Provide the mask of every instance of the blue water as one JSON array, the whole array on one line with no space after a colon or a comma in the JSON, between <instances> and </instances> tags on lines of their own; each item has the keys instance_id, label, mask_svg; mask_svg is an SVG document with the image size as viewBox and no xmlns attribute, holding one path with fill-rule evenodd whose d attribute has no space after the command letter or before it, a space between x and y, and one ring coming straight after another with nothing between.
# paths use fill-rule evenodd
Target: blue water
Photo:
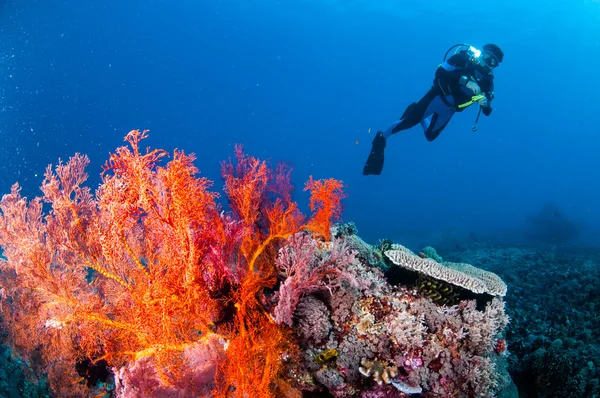
<instances>
[{"instance_id":1,"label":"blue water","mask_svg":"<svg viewBox=\"0 0 600 398\"><path fill-rule=\"evenodd\" d=\"M300 189L309 176L341 179L346 185L345 220L354 221L366 241L389 238L402 242L412 237L458 229L484 235L518 230L550 200L568 216L588 228L583 236L593 241L600 226L598 94L600 4L596 1L576 0L547 2L512 0L485 2L338 0L151 1L9 0L0 2L0 192L7 192L17 180L27 196L38 195L45 167L79 152L90 156L90 186L97 186L102 165L130 129L151 129L147 145L196 153L201 172L220 188L219 163L232 155L235 143L243 144L249 154L274 161L288 161L293 167L298 200L305 206L306 196ZM492 41L505 51L505 61L497 70L493 114L480 120L478 132L470 131L477 112L474 108L457 115L437 140L428 143L419 127L391 136L386 151L386 163L382 176L361 176L373 134L398 118L408 104L419 99L430 87L433 75L448 47L461 41L479 46Z\"/></svg>"}]
</instances>

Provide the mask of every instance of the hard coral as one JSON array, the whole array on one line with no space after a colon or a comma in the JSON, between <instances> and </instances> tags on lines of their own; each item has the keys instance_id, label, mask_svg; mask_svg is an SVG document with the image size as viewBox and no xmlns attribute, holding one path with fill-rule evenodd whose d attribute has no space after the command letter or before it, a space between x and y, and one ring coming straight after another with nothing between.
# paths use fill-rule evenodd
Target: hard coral
<instances>
[{"instance_id":1,"label":"hard coral","mask_svg":"<svg viewBox=\"0 0 600 398\"><path fill-rule=\"evenodd\" d=\"M501 354L505 352L507 347L506 340L502 339L498 339L495 344L494 347L494 351L497 353Z\"/></svg>"},{"instance_id":2,"label":"hard coral","mask_svg":"<svg viewBox=\"0 0 600 398\"><path fill-rule=\"evenodd\" d=\"M396 246L391 250L386 251L385 254L394 264L433 278L467 289L475 293L486 293L491 295L506 296L507 287L500 277L493 273L482 269L477 268L469 264L463 263L446 262L440 263L428 258L422 258L405 248L399 248Z\"/></svg>"},{"instance_id":3,"label":"hard coral","mask_svg":"<svg viewBox=\"0 0 600 398\"><path fill-rule=\"evenodd\" d=\"M361 361L361 365L359 368L360 373L368 377L372 377L377 383L381 385L382 383L391 384L393 379L398 375L398 370L397 366L390 364L384 361L375 360L371 361L363 358Z\"/></svg>"},{"instance_id":4,"label":"hard coral","mask_svg":"<svg viewBox=\"0 0 600 398\"><path fill-rule=\"evenodd\" d=\"M388 386L410 393L424 390L424 397L444 396L457 398L470 396L491 397L496 385L494 365L488 358L494 354L493 348L498 335L506 325L506 318L503 312L503 303L498 298L491 301L483 312L476 309L474 301L464 302L452 307L440 307L428 299L414 297L406 289L400 288L396 291L387 290L379 297L359 296L352 308L350 318L336 318L326 347L337 347L339 357L327 367L336 369L344 376L344 384L336 384L336 390L327 389L336 397L352 396L353 389L360 388L362 392L375 391L364 383L364 373L385 383L387 378L394 383ZM401 339L388 331L387 326L395 318L397 322L398 337L401 331L414 329L417 334ZM384 372L386 365L393 369L394 373ZM338 297L338 292L334 291L332 298ZM390 390L386 390L389 396L394 396ZM368 358L382 358L373 360Z\"/></svg>"}]
</instances>

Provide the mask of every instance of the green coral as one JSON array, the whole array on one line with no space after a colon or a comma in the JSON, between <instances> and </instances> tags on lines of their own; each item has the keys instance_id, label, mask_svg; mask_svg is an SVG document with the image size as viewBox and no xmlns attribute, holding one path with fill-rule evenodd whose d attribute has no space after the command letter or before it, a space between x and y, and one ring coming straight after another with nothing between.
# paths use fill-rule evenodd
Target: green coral
<instances>
[{"instance_id":1,"label":"green coral","mask_svg":"<svg viewBox=\"0 0 600 398\"><path fill-rule=\"evenodd\" d=\"M377 266L383 271L386 272L395 265L384 255L385 251L392 249L393 244L392 240L386 239L381 239L377 245L372 246L373 251L378 260Z\"/></svg>"},{"instance_id":2,"label":"green coral","mask_svg":"<svg viewBox=\"0 0 600 398\"><path fill-rule=\"evenodd\" d=\"M433 260L439 263L443 263L443 258L437 253L436 249L430 246L426 246L428 247L423 248L421 252L424 256L425 257Z\"/></svg>"}]
</instances>

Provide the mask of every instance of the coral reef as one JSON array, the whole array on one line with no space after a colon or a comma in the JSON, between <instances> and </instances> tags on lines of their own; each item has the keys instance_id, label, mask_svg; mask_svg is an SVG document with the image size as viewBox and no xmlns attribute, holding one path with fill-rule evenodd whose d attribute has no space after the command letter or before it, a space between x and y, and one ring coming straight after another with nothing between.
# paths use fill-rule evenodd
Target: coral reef
<instances>
[{"instance_id":1,"label":"coral reef","mask_svg":"<svg viewBox=\"0 0 600 398\"><path fill-rule=\"evenodd\" d=\"M26 363L13 356L10 349L0 345L0 397L40 398L50 398L47 384L47 380L44 376L33 373Z\"/></svg>"},{"instance_id":2,"label":"coral reef","mask_svg":"<svg viewBox=\"0 0 600 398\"><path fill-rule=\"evenodd\" d=\"M314 180L310 178L304 189L310 191L311 216L302 215L291 198L289 172L283 165L272 171L266 163L246 155L236 146L236 161L223 162L222 173L230 211L220 208L215 201L217 193L209 191L211 181L198 177L192 156L176 150L167 164L159 164L168 153L158 150L140 151L140 143L148 133L134 130L125 137L129 145L118 148L105 165L102 182L95 195L85 186L87 157L77 154L54 170L48 166L42 188L43 196L29 201L22 197L16 184L0 203L0 242L6 259L0 262L1 311L8 342L18 355L30 362L34 373L46 373L54 395L63 397L87 395L98 388L98 380L87 375L100 364L113 368L117 394L131 388L182 394L226 396L270 396L284 356L295 349L288 330L276 325L262 303L266 291L271 291L277 281L276 255L289 236L304 230L317 241L329 241L331 223L339 216L343 185L337 180ZM221 345L222 355L214 354Z\"/></svg>"},{"instance_id":3,"label":"coral reef","mask_svg":"<svg viewBox=\"0 0 600 398\"><path fill-rule=\"evenodd\" d=\"M465 263L445 262L440 263L429 258L416 255L406 248L395 248L384 253L394 264L425 275L463 288L478 294L485 293L493 295L506 296L507 285L495 274Z\"/></svg>"},{"instance_id":4,"label":"coral reef","mask_svg":"<svg viewBox=\"0 0 600 398\"><path fill-rule=\"evenodd\" d=\"M364 359L361 360L361 366L358 368L361 374L367 377L372 377L375 382L380 385L383 383L392 384L394 378L398 377L398 367L387 362L377 360L371 361Z\"/></svg>"},{"instance_id":5,"label":"coral reef","mask_svg":"<svg viewBox=\"0 0 600 398\"><path fill-rule=\"evenodd\" d=\"M438 263L443 263L443 258L437 253L436 249L430 246L427 246L423 248L419 254L420 258L421 257L429 258Z\"/></svg>"},{"instance_id":6,"label":"coral reef","mask_svg":"<svg viewBox=\"0 0 600 398\"><path fill-rule=\"evenodd\" d=\"M444 246L444 257L458 259L482 265L487 269L500 275L511 286L506 296L507 312L511 320L506 330L506 339L503 356L506 357L508 368L518 388L520 398L549 397L576 397L586 398L597 397L600 392L600 318L597 310L600 305L600 252L596 247L568 246L550 248L538 247L508 247L496 245L488 242L457 248L453 245Z\"/></svg>"},{"instance_id":7,"label":"coral reef","mask_svg":"<svg viewBox=\"0 0 600 398\"><path fill-rule=\"evenodd\" d=\"M303 393L322 393L337 397L404 397L418 392L423 397L491 397L505 390L510 383L502 362L506 352L503 333L508 323L503 297L507 285L496 275L463 263L439 262L415 255L402 245L386 242L375 248L361 240L352 224L331 225L341 217L342 183L336 180L308 180L304 189L310 191L310 215L303 215L292 200L289 172L283 165L275 169L235 148L235 160L222 163L228 209L218 205L209 180L198 177L192 156L176 150L168 163L161 163L167 154L160 150L139 151L147 132L131 131L126 138L130 146L118 148L106 164L102 182L95 194L85 186L87 158L77 154L65 164L48 169L42 186L43 198L23 199L16 184L0 203L0 243L7 259L0 261L0 308L9 346L26 361L32 374L46 374L53 395L64 397L95 396L264 397L299 397ZM414 280L389 280L384 272L408 266L415 273L465 288L482 297L480 301L453 296L456 302L442 301L415 288ZM426 253L442 260L431 247Z\"/></svg>"},{"instance_id":8,"label":"coral reef","mask_svg":"<svg viewBox=\"0 0 600 398\"><path fill-rule=\"evenodd\" d=\"M388 283L376 264L358 260L345 262L342 269L355 275L356 284L336 284L335 288L318 293L318 298L311 295L302 296L294 317L293 329L298 336L301 352L297 359L288 361L284 373L297 389L307 391L326 391L336 397L371 396L399 396L419 392L424 397L492 397L510 383L510 378L496 368L497 359L503 354L496 350L508 321L501 296L495 297L488 301L483 311L477 310L475 300L464 300L453 306L442 306L407 286L400 284L393 286ZM320 339L305 338L305 324L320 325L320 329L311 331ZM336 349L337 355L326 362L319 359L321 353ZM313 322L317 316L328 317L328 321ZM320 315L305 311L308 306ZM330 311L323 311L323 302ZM367 260L371 256L356 256ZM367 247L356 243L353 247Z\"/></svg>"},{"instance_id":9,"label":"coral reef","mask_svg":"<svg viewBox=\"0 0 600 398\"><path fill-rule=\"evenodd\" d=\"M417 288L419 292L435 302L436 304L443 305L452 305L457 304L459 297L459 289L455 286L449 283L423 275L419 275L417 282Z\"/></svg>"}]
</instances>

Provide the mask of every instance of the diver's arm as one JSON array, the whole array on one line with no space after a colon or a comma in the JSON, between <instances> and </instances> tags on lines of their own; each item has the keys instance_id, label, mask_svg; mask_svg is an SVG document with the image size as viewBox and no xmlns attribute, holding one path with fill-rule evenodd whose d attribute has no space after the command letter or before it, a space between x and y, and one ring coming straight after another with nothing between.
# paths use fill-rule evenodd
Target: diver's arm
<instances>
[{"instance_id":1,"label":"diver's arm","mask_svg":"<svg viewBox=\"0 0 600 398\"><path fill-rule=\"evenodd\" d=\"M464 71L470 61L470 57L465 53L460 53L452 56L437 68L435 78L436 82L445 92L454 93L458 92L460 89L460 82Z\"/></svg>"},{"instance_id":2,"label":"diver's arm","mask_svg":"<svg viewBox=\"0 0 600 398\"><path fill-rule=\"evenodd\" d=\"M485 116L490 116L492 109L491 102L494 97L494 93L493 90L494 88L493 75L491 75L486 84L487 88L484 92L485 98L480 104L482 112Z\"/></svg>"}]
</instances>

